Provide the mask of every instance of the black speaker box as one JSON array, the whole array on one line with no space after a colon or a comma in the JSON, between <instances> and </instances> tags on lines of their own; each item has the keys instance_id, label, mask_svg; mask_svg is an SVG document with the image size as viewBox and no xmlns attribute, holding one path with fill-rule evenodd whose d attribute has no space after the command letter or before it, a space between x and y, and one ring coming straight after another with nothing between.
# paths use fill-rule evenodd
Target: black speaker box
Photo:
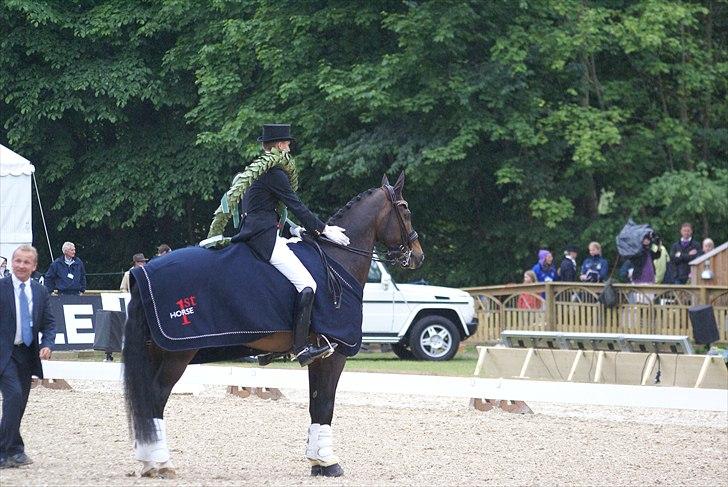
<instances>
[{"instance_id":1,"label":"black speaker box","mask_svg":"<svg viewBox=\"0 0 728 487\"><path fill-rule=\"evenodd\" d=\"M693 336L696 343L703 344L710 344L719 340L719 334L712 305L698 305L688 309L689 315L693 330Z\"/></svg>"},{"instance_id":2,"label":"black speaker box","mask_svg":"<svg viewBox=\"0 0 728 487\"><path fill-rule=\"evenodd\" d=\"M120 311L100 310L96 310L94 317L94 329L95 335L93 348L96 350L102 350L108 352L120 352L122 348L125 318L125 313Z\"/></svg>"}]
</instances>

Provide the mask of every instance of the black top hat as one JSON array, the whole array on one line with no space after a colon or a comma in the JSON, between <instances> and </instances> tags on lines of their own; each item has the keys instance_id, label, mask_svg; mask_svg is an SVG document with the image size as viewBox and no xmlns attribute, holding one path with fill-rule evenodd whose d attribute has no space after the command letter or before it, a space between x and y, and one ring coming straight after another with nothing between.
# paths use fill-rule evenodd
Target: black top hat
<instances>
[{"instance_id":1,"label":"black top hat","mask_svg":"<svg viewBox=\"0 0 728 487\"><path fill-rule=\"evenodd\" d=\"M578 247L576 245L570 244L565 247L565 251L567 252L571 252L578 253L579 251Z\"/></svg>"},{"instance_id":2,"label":"black top hat","mask_svg":"<svg viewBox=\"0 0 728 487\"><path fill-rule=\"evenodd\" d=\"M290 135L290 124L265 124L263 127L263 132L261 136L257 138L257 142L269 142L283 140L288 140L292 141L296 140Z\"/></svg>"}]
</instances>

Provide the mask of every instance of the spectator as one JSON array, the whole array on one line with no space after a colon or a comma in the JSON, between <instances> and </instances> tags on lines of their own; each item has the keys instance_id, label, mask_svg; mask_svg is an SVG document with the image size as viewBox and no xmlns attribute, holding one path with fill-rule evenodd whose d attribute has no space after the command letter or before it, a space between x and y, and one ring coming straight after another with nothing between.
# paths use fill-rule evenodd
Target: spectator
<instances>
[{"instance_id":1,"label":"spectator","mask_svg":"<svg viewBox=\"0 0 728 487\"><path fill-rule=\"evenodd\" d=\"M538 251L538 262L533 266L532 270L536 275L538 282L550 282L558 280L556 270L553 264L553 257L550 251L543 249Z\"/></svg>"},{"instance_id":2,"label":"spectator","mask_svg":"<svg viewBox=\"0 0 728 487\"><path fill-rule=\"evenodd\" d=\"M62 247L63 255L54 260L46 273L44 283L50 292L58 291L61 294L82 294L86 289L86 274L84 265L81 259L75 257L76 253L75 245L71 242L65 242Z\"/></svg>"},{"instance_id":3,"label":"spectator","mask_svg":"<svg viewBox=\"0 0 728 487\"><path fill-rule=\"evenodd\" d=\"M124 273L120 286L120 290L124 292L130 292L130 272L132 268L144 266L148 260L145 257L143 253L138 253L133 256L132 262L132 266L129 270Z\"/></svg>"},{"instance_id":4,"label":"spectator","mask_svg":"<svg viewBox=\"0 0 728 487\"><path fill-rule=\"evenodd\" d=\"M523 293L519 295L517 303L517 309L541 309L541 302L536 295L529 293ZM523 279L523 284L531 284L536 283L537 278L535 274L532 270L528 270L524 272Z\"/></svg>"},{"instance_id":5,"label":"spectator","mask_svg":"<svg viewBox=\"0 0 728 487\"><path fill-rule=\"evenodd\" d=\"M655 284L655 270L654 261L660 257L660 251L658 247L654 242L654 232L649 232L643 238L641 252L630 258L631 264L631 269L627 272L633 284Z\"/></svg>"},{"instance_id":6,"label":"spectator","mask_svg":"<svg viewBox=\"0 0 728 487\"><path fill-rule=\"evenodd\" d=\"M0 256L0 278L6 277L10 275L10 271L7 268L7 260L4 256Z\"/></svg>"},{"instance_id":7,"label":"spectator","mask_svg":"<svg viewBox=\"0 0 728 487\"><path fill-rule=\"evenodd\" d=\"M38 282L42 285L44 285L44 274L37 270L35 270L31 275L31 279L32 279Z\"/></svg>"},{"instance_id":8,"label":"spectator","mask_svg":"<svg viewBox=\"0 0 728 487\"><path fill-rule=\"evenodd\" d=\"M673 244L670 250L670 261L672 264L673 278L673 284L686 284L689 279L690 269L689 262L699 255L701 250L699 244L693 240L693 228L691 224L686 222L681 225L680 232L681 236L680 240Z\"/></svg>"},{"instance_id":9,"label":"spectator","mask_svg":"<svg viewBox=\"0 0 728 487\"><path fill-rule=\"evenodd\" d=\"M653 264L655 269L655 284L672 283L674 279L672 275L672 270L669 264L670 260L668 251L662 242L661 238L656 234L654 234L652 241L659 251L659 257L653 260Z\"/></svg>"},{"instance_id":10,"label":"spectator","mask_svg":"<svg viewBox=\"0 0 728 487\"><path fill-rule=\"evenodd\" d=\"M165 244L162 244L158 246L156 257L157 256L158 257L166 254L172 251L169 245Z\"/></svg>"},{"instance_id":11,"label":"spectator","mask_svg":"<svg viewBox=\"0 0 728 487\"><path fill-rule=\"evenodd\" d=\"M702 253L705 254L713 250L714 250L715 246L714 242L711 238L707 238L703 240L702 245Z\"/></svg>"},{"instance_id":12,"label":"spectator","mask_svg":"<svg viewBox=\"0 0 728 487\"><path fill-rule=\"evenodd\" d=\"M601 245L597 242L591 242L588 247L590 255L584 261L581 268L580 280L593 283L604 282L608 276L608 261L601 256Z\"/></svg>"},{"instance_id":13,"label":"spectator","mask_svg":"<svg viewBox=\"0 0 728 487\"><path fill-rule=\"evenodd\" d=\"M561 263L558 274L561 281L572 282L577 281L577 265L576 260L578 253L578 248L572 244L566 247L564 254L564 258Z\"/></svg>"}]
</instances>

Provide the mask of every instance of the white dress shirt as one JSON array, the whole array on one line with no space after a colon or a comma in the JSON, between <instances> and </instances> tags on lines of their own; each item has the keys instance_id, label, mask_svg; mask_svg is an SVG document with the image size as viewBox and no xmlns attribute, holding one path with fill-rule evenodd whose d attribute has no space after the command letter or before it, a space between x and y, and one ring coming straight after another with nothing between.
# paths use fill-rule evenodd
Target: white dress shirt
<instances>
[{"instance_id":1,"label":"white dress shirt","mask_svg":"<svg viewBox=\"0 0 728 487\"><path fill-rule=\"evenodd\" d=\"M13 274L11 274L14 291L16 318L16 330L14 344L17 345L23 343L22 335L20 307L19 299L20 293L20 285L22 282ZM31 326L33 325L32 321L33 311L33 300L31 286L31 281L29 278L25 283L25 287L24 291L27 297L29 305L29 310L31 318Z\"/></svg>"}]
</instances>

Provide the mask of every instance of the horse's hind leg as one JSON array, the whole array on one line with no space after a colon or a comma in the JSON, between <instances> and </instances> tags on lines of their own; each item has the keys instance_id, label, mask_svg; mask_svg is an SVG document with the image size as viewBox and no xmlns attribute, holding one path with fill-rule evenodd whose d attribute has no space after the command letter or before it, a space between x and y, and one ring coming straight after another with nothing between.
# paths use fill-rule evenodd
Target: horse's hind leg
<instances>
[{"instance_id":1,"label":"horse's hind leg","mask_svg":"<svg viewBox=\"0 0 728 487\"><path fill-rule=\"evenodd\" d=\"M333 432L331 426L333 415L337 385L346 362L346 357L338 352L328 358L316 361L309 366L309 389L310 401L309 410L311 418L311 424L309 428L306 455L312 464L311 475L315 476L319 475L333 477L343 476L343 470L333 449Z\"/></svg>"},{"instance_id":2,"label":"horse's hind leg","mask_svg":"<svg viewBox=\"0 0 728 487\"><path fill-rule=\"evenodd\" d=\"M142 476L150 476L168 478L176 478L176 473L172 463L167 442L166 429L164 418L164 409L174 386L180 379L187 365L195 355L196 350L181 352L165 352L157 351L153 357L156 372L153 379L153 389L154 393L153 406L153 419L157 432L157 441L150 445L140 445L137 456L143 463Z\"/></svg>"}]
</instances>

